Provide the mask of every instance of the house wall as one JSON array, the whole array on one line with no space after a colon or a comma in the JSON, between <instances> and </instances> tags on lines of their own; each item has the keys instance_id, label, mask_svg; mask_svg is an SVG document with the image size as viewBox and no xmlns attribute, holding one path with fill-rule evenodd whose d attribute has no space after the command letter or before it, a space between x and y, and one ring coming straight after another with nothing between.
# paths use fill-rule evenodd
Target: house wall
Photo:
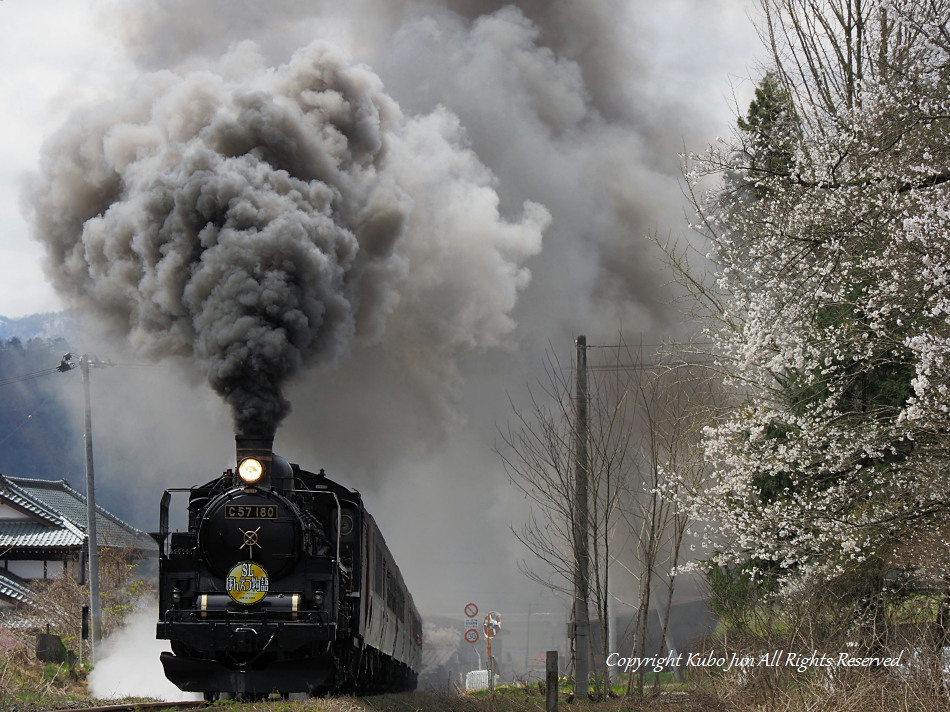
<instances>
[{"instance_id":1,"label":"house wall","mask_svg":"<svg viewBox=\"0 0 950 712\"><path fill-rule=\"evenodd\" d=\"M15 575L28 580L59 578L74 570L76 564L60 560L2 560L0 564L4 569Z\"/></svg>"},{"instance_id":2,"label":"house wall","mask_svg":"<svg viewBox=\"0 0 950 712\"><path fill-rule=\"evenodd\" d=\"M15 508L4 502L0 501L0 519L11 521L31 520L35 517L19 509Z\"/></svg>"}]
</instances>

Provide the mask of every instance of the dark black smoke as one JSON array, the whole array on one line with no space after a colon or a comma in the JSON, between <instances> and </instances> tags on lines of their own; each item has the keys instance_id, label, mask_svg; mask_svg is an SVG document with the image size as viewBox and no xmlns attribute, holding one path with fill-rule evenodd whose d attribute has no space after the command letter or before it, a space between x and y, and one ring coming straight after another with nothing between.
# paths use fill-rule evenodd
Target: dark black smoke
<instances>
[{"instance_id":1,"label":"dark black smoke","mask_svg":"<svg viewBox=\"0 0 950 712\"><path fill-rule=\"evenodd\" d=\"M452 206L429 203L427 180L461 188L465 199L487 196L490 174L468 178L478 160L444 134L454 120L445 114L407 119L370 70L354 65L333 46L318 41L297 52L288 63L273 70L261 65L253 45L239 45L220 62L200 70L148 73L138 80L132 94L77 114L45 147L42 173L32 192L36 235L49 247L49 274L60 292L99 315L149 357L193 356L215 390L232 406L237 432L272 432L291 409L282 386L309 365L336 360L357 336L371 342L379 338L396 303L412 244L397 250L410 222L415 225L416 245ZM538 206L527 208L525 224L513 227L524 247L494 249L491 232L512 232L494 212L476 243L514 268L489 286L506 294L497 306L502 323L526 277L515 263L536 249L546 216ZM511 326L467 324L473 340Z\"/></svg>"}]
</instances>

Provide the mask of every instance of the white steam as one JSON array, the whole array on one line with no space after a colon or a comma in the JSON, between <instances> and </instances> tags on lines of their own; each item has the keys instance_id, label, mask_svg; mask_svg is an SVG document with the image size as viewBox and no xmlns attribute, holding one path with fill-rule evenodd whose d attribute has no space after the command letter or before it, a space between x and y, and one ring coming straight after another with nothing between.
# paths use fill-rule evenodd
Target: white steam
<instances>
[{"instance_id":1,"label":"white steam","mask_svg":"<svg viewBox=\"0 0 950 712\"><path fill-rule=\"evenodd\" d=\"M167 701L200 700L200 694L183 692L166 679L160 660L160 653L169 649L167 641L155 639L155 611L158 602L152 601L150 605L137 608L128 618L120 629L101 643L97 661L88 679L91 696L99 699L118 699L130 697L149 697Z\"/></svg>"}]
</instances>

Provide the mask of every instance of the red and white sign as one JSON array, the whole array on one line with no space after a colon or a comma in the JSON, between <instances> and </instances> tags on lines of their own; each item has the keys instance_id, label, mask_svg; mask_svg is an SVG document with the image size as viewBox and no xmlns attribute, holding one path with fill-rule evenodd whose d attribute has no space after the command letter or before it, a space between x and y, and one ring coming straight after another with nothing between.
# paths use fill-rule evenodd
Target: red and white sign
<instances>
[{"instance_id":1,"label":"red and white sign","mask_svg":"<svg viewBox=\"0 0 950 712\"><path fill-rule=\"evenodd\" d=\"M476 604L470 602L465 606L464 613L467 618L474 618L478 613L478 608Z\"/></svg>"},{"instance_id":2,"label":"red and white sign","mask_svg":"<svg viewBox=\"0 0 950 712\"><path fill-rule=\"evenodd\" d=\"M479 631L476 629L469 629L465 631L464 638L466 642L474 644L478 642L479 638Z\"/></svg>"},{"instance_id":3,"label":"red and white sign","mask_svg":"<svg viewBox=\"0 0 950 712\"><path fill-rule=\"evenodd\" d=\"M501 626L501 614L495 611L491 611L485 616L483 629L486 638L492 638L496 636Z\"/></svg>"}]
</instances>

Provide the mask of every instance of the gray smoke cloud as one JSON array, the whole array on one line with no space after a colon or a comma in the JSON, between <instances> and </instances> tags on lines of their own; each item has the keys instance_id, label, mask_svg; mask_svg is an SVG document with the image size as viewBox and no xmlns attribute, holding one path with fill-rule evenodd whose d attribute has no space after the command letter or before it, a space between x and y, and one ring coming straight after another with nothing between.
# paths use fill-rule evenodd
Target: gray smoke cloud
<instances>
[{"instance_id":1,"label":"gray smoke cloud","mask_svg":"<svg viewBox=\"0 0 950 712\"><path fill-rule=\"evenodd\" d=\"M148 73L137 79L130 95L78 113L45 147L41 176L32 194L36 235L48 246L50 276L61 293L98 314L147 357L192 356L214 389L231 405L238 432L272 432L291 409L282 387L306 367L339 359L356 337L369 344L381 338L413 264L412 281L426 285L426 300L443 292L439 320L417 320L419 291L406 291L408 323L452 350L489 345L514 327L508 315L529 275L519 264L540 248L540 235L550 218L542 206L527 202L519 222L502 220L491 174L465 146L459 120L443 109L421 116L405 116L370 69L352 63L339 48L317 41L296 52L287 63L274 69L265 65L253 44L242 43L205 68ZM458 272L462 264L479 275L476 281Z\"/></svg>"},{"instance_id":2,"label":"gray smoke cloud","mask_svg":"<svg viewBox=\"0 0 950 712\"><path fill-rule=\"evenodd\" d=\"M620 328L631 342L653 343L683 328L647 234L684 231L678 152L699 147L732 124L725 75L746 67L744 0L601 0L592 3L573 0L372 0L252 3L245 0L106 0L96 5L137 68L136 88L120 91L121 100L78 116L51 145L44 174L69 178L37 191L36 218L72 240L51 248L53 279L84 305L124 303L143 288L134 280L90 282L81 227L123 204L123 178L103 155L103 141L118 149L123 130L129 148L109 154L144 170L135 177L143 186L159 181L145 172L145 161L160 162L164 135L219 135L242 130L233 119L252 97L270 97L259 106L257 135L262 145L241 153L206 147L229 167L246 155L266 169L298 155L269 148L286 145L292 116L316 117L300 103L337 97L290 78L309 71L294 54L321 50L340 58L339 71L356 83L350 100L324 107L327 127L359 124L367 140L351 145L353 134L306 136L325 151L315 180L286 165L283 186L298 180L333 194L330 211L300 209L315 224L330 216L324 244L357 245L350 261L328 262L340 275L341 318L325 351L300 354L302 369L282 385L295 411L281 426L276 445L283 455L363 492L424 614L459 615L469 599L503 612L510 642L525 636L514 615L532 603L561 609L518 573L516 562L531 555L513 545L509 525L519 527L526 515L493 451L496 429L510 418L509 397L521 406L549 347L568 365L575 334L586 333L591 344L613 343ZM139 527L154 528L154 504L165 486L190 486L231 463L227 417L171 370L139 376L148 412L129 419L119 399L95 393L98 417L109 419L97 444L103 480L121 493L126 472L155 472L136 503ZM162 309L152 307L158 328L132 335L141 351L160 336L180 345L163 353L192 354L194 325L161 320ZM117 369L95 374L105 390L119 391L128 378ZM111 307L98 310L126 334L133 320ZM616 573L616 594L632 601L635 587ZM267 188L296 211L296 193ZM369 229L369 213L389 215Z\"/></svg>"}]
</instances>

